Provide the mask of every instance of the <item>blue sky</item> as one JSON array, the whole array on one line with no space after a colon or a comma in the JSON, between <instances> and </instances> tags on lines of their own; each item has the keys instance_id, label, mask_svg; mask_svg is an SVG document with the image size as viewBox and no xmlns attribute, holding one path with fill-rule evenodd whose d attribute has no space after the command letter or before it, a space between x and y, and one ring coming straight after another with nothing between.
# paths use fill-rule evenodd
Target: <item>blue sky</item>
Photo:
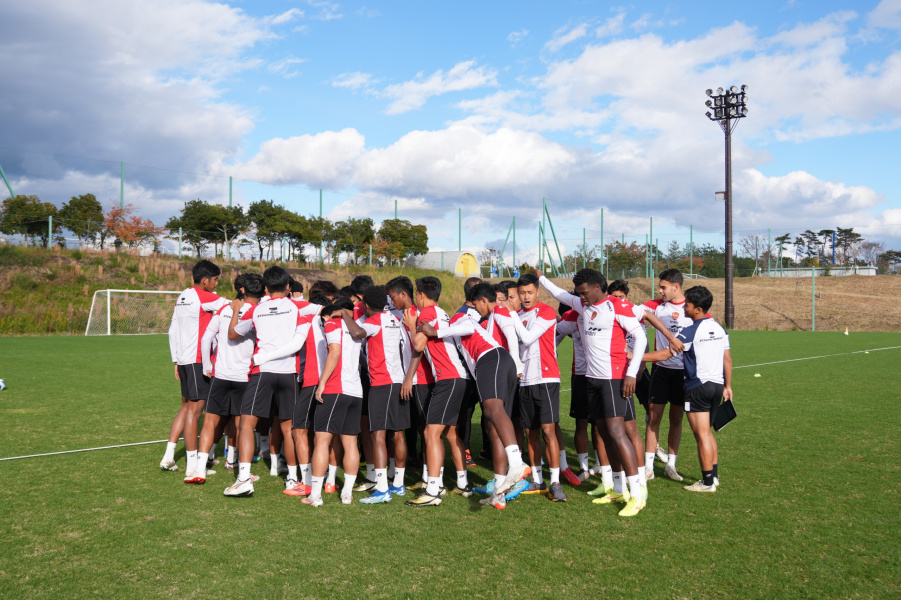
<instances>
[{"instance_id":1,"label":"blue sky","mask_svg":"<svg viewBox=\"0 0 901 600\"><path fill-rule=\"evenodd\" d=\"M518 259L535 256L542 197L546 197L565 251L573 251L586 227L590 244L600 242L600 208L605 209L605 238L627 236L642 241L652 215L659 243L688 242L687 225L693 224L701 242L721 240L722 207L712 197L723 185L723 133L704 116L705 87L747 83L750 115L737 127L734 146L735 235L851 226L893 248L901 248L901 188L894 174L901 121L901 2L764 2L730 5L718 14L704 3L505 2L475 3L268 1L215 4L198 0L95 1L86 9L61 0L37 0L0 7L0 60L9 67L4 81L15 84L0 103L0 160L16 191L59 203L78 193L93 192L105 200L118 196L118 161L126 161L126 197L150 217L163 222L188 198L227 201L227 177L234 176L237 203L270 197L301 213L318 213L318 188L324 188L324 211L335 219L350 216L392 217L395 198L402 217L428 224L433 248L456 248L457 207L465 211L463 246L475 249L503 240L512 217L517 216Z\"/></svg>"}]
</instances>

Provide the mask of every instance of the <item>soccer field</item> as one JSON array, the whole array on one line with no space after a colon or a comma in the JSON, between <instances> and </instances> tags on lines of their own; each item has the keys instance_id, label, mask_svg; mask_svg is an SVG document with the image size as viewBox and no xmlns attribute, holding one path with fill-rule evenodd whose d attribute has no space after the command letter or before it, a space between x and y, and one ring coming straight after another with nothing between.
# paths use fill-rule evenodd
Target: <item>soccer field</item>
<instances>
[{"instance_id":1,"label":"soccer field","mask_svg":"<svg viewBox=\"0 0 901 600\"><path fill-rule=\"evenodd\" d=\"M731 333L737 420L719 434L721 486L716 494L691 494L661 475L649 483L649 506L635 519L618 518L618 507L593 505L585 492L597 485L594 479L577 488L563 484L570 501L556 504L541 496L520 497L502 511L480 508L477 498L448 497L439 508L414 509L397 498L388 505L342 505L334 496L317 510L281 493L283 483L258 462L253 471L262 476L252 498L224 498L221 492L233 478L220 466L204 487L183 484L184 450L179 444L179 473L159 471L162 444L0 462L0 541L0 597L217 598L498 598L887 598L901 595L901 503L898 392L892 381L901 367L901 335L889 333L735 332ZM0 339L0 374L9 387L0 394L0 458L163 439L179 403L165 336L107 338L57 337ZM689 484L700 476L694 440L686 421L678 466ZM491 471L483 463L469 472L472 485L481 485ZM564 415L561 421L573 465L572 420ZM561 345L561 371L569 372L570 342ZM562 394L561 414L568 415L569 394ZM473 454L481 447L477 425L473 433ZM408 484L419 474L411 468Z\"/></svg>"}]
</instances>

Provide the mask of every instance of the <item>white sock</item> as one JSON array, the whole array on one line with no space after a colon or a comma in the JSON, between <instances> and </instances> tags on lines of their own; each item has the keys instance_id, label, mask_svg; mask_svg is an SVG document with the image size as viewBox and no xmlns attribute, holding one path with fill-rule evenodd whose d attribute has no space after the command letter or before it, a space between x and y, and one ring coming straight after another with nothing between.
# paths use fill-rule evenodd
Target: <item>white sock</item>
<instances>
[{"instance_id":1,"label":"white sock","mask_svg":"<svg viewBox=\"0 0 901 600\"><path fill-rule=\"evenodd\" d=\"M321 495L324 481L322 477L311 477L312 485L311 483L312 490L309 496L310 499L314 499L321 498Z\"/></svg>"},{"instance_id":2,"label":"white sock","mask_svg":"<svg viewBox=\"0 0 901 600\"><path fill-rule=\"evenodd\" d=\"M428 483L428 466L424 464L423 466L422 475L422 479L423 483Z\"/></svg>"},{"instance_id":3,"label":"white sock","mask_svg":"<svg viewBox=\"0 0 901 600\"><path fill-rule=\"evenodd\" d=\"M177 444L177 443L168 442L166 448L163 459L163 461L174 461L174 454Z\"/></svg>"},{"instance_id":4,"label":"white sock","mask_svg":"<svg viewBox=\"0 0 901 600\"><path fill-rule=\"evenodd\" d=\"M649 464L652 467L654 463L655 456L655 452L645 452L645 462L646 468Z\"/></svg>"},{"instance_id":5,"label":"white sock","mask_svg":"<svg viewBox=\"0 0 901 600\"><path fill-rule=\"evenodd\" d=\"M560 450L559 457L559 468L565 471L568 467L568 463L566 450Z\"/></svg>"},{"instance_id":6,"label":"white sock","mask_svg":"<svg viewBox=\"0 0 901 600\"><path fill-rule=\"evenodd\" d=\"M602 465L601 467L602 483L606 486L611 487L614 485L612 467L609 465Z\"/></svg>"},{"instance_id":7,"label":"white sock","mask_svg":"<svg viewBox=\"0 0 901 600\"><path fill-rule=\"evenodd\" d=\"M347 475L345 472L344 483L341 494L351 494L357 477L356 475Z\"/></svg>"},{"instance_id":8,"label":"white sock","mask_svg":"<svg viewBox=\"0 0 901 600\"><path fill-rule=\"evenodd\" d=\"M197 465L197 457L198 453L195 449L195 451L187 451L187 464L186 473L189 474L193 473L196 469Z\"/></svg>"},{"instance_id":9,"label":"white sock","mask_svg":"<svg viewBox=\"0 0 901 600\"><path fill-rule=\"evenodd\" d=\"M259 437L260 455L267 454L270 452L269 447L269 435L260 435Z\"/></svg>"},{"instance_id":10,"label":"white sock","mask_svg":"<svg viewBox=\"0 0 901 600\"><path fill-rule=\"evenodd\" d=\"M465 489L468 485L468 480L467 471L466 470L462 471L456 471L456 484L458 488Z\"/></svg>"},{"instance_id":11,"label":"white sock","mask_svg":"<svg viewBox=\"0 0 901 600\"><path fill-rule=\"evenodd\" d=\"M541 485L543 482L543 469L539 466L532 466L532 474L533 480L537 485Z\"/></svg>"},{"instance_id":12,"label":"white sock","mask_svg":"<svg viewBox=\"0 0 901 600\"><path fill-rule=\"evenodd\" d=\"M395 474L396 463L394 458L389 458L388 466L387 471L387 475L389 479L393 479Z\"/></svg>"},{"instance_id":13,"label":"white sock","mask_svg":"<svg viewBox=\"0 0 901 600\"><path fill-rule=\"evenodd\" d=\"M667 462L667 466L672 467L674 470L676 465L677 455L675 454L668 454Z\"/></svg>"},{"instance_id":14,"label":"white sock","mask_svg":"<svg viewBox=\"0 0 901 600\"><path fill-rule=\"evenodd\" d=\"M335 465L329 465L327 473L326 483L334 485L336 476L337 466Z\"/></svg>"},{"instance_id":15,"label":"white sock","mask_svg":"<svg viewBox=\"0 0 901 600\"><path fill-rule=\"evenodd\" d=\"M304 485L311 485L311 464L304 464L300 465L301 481Z\"/></svg>"},{"instance_id":16,"label":"white sock","mask_svg":"<svg viewBox=\"0 0 901 600\"><path fill-rule=\"evenodd\" d=\"M598 466L602 466L601 463L599 456L597 452L598 451L594 451L594 455L595 465Z\"/></svg>"},{"instance_id":17,"label":"white sock","mask_svg":"<svg viewBox=\"0 0 901 600\"><path fill-rule=\"evenodd\" d=\"M612 474L613 490L616 493L622 493L623 489L623 481L620 472L615 472Z\"/></svg>"},{"instance_id":18,"label":"white sock","mask_svg":"<svg viewBox=\"0 0 901 600\"><path fill-rule=\"evenodd\" d=\"M375 469L374 465L367 463L366 466L366 480L370 481L374 481L375 477L374 473Z\"/></svg>"},{"instance_id":19,"label":"white sock","mask_svg":"<svg viewBox=\"0 0 901 600\"><path fill-rule=\"evenodd\" d=\"M393 479L393 487L400 487L404 486L404 482L405 468L400 467L396 467Z\"/></svg>"},{"instance_id":20,"label":"white sock","mask_svg":"<svg viewBox=\"0 0 901 600\"><path fill-rule=\"evenodd\" d=\"M508 461L508 469L511 471L520 467L523 463L520 448L516 445L511 445L504 448Z\"/></svg>"},{"instance_id":21,"label":"white sock","mask_svg":"<svg viewBox=\"0 0 901 600\"><path fill-rule=\"evenodd\" d=\"M577 458L579 465L581 471L588 471L589 467L588 458L588 453L578 453Z\"/></svg>"},{"instance_id":22,"label":"white sock","mask_svg":"<svg viewBox=\"0 0 901 600\"><path fill-rule=\"evenodd\" d=\"M251 475L250 471L251 463L239 463L239 470L238 481L245 481L250 479Z\"/></svg>"},{"instance_id":23,"label":"white sock","mask_svg":"<svg viewBox=\"0 0 901 600\"><path fill-rule=\"evenodd\" d=\"M628 483L630 494L634 497L641 498L643 494L642 485L642 481L638 475L633 476L628 476Z\"/></svg>"},{"instance_id":24,"label":"white sock","mask_svg":"<svg viewBox=\"0 0 901 600\"><path fill-rule=\"evenodd\" d=\"M234 446L228 446L227 453L227 462L234 464L237 454L237 448Z\"/></svg>"},{"instance_id":25,"label":"white sock","mask_svg":"<svg viewBox=\"0 0 901 600\"><path fill-rule=\"evenodd\" d=\"M198 453L197 463L197 467L196 467L198 471L206 472L207 463L209 455L208 453Z\"/></svg>"},{"instance_id":26,"label":"white sock","mask_svg":"<svg viewBox=\"0 0 901 600\"><path fill-rule=\"evenodd\" d=\"M433 496L437 496L440 490L439 479L434 477L430 477L427 484L426 492Z\"/></svg>"},{"instance_id":27,"label":"white sock","mask_svg":"<svg viewBox=\"0 0 901 600\"><path fill-rule=\"evenodd\" d=\"M506 477L506 475L505 474L501 474L495 473L494 476L495 487L500 486L504 481Z\"/></svg>"},{"instance_id":28,"label":"white sock","mask_svg":"<svg viewBox=\"0 0 901 600\"><path fill-rule=\"evenodd\" d=\"M638 467L638 475L641 479L642 482L646 481L646 470L645 466L640 466L642 467Z\"/></svg>"},{"instance_id":29,"label":"white sock","mask_svg":"<svg viewBox=\"0 0 901 600\"><path fill-rule=\"evenodd\" d=\"M288 465L288 472L287 479L297 481L297 465Z\"/></svg>"},{"instance_id":30,"label":"white sock","mask_svg":"<svg viewBox=\"0 0 901 600\"><path fill-rule=\"evenodd\" d=\"M387 469L378 469L377 467L374 471L376 486L376 491L381 492L387 492L389 486L387 474Z\"/></svg>"},{"instance_id":31,"label":"white sock","mask_svg":"<svg viewBox=\"0 0 901 600\"><path fill-rule=\"evenodd\" d=\"M550 482L551 484L555 483L559 483L560 472L560 468L550 468Z\"/></svg>"},{"instance_id":32,"label":"white sock","mask_svg":"<svg viewBox=\"0 0 901 600\"><path fill-rule=\"evenodd\" d=\"M440 483L443 484L443 478L445 469L443 466L440 468L439 479Z\"/></svg>"}]
</instances>

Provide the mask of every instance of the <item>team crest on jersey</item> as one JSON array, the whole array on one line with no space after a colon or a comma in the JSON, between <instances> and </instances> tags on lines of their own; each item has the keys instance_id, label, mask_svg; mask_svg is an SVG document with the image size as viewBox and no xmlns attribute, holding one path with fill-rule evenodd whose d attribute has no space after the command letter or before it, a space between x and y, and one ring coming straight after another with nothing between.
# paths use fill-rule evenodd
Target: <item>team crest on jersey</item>
<instances>
[{"instance_id":1,"label":"team crest on jersey","mask_svg":"<svg viewBox=\"0 0 901 600\"><path fill-rule=\"evenodd\" d=\"M594 310L590 312L590 320L594 320L598 314L598 311Z\"/></svg>"},{"instance_id":2,"label":"team crest on jersey","mask_svg":"<svg viewBox=\"0 0 901 600\"><path fill-rule=\"evenodd\" d=\"M678 320L679 316L679 313L677 312L672 312L671 315L672 319L677 320Z\"/></svg>"}]
</instances>

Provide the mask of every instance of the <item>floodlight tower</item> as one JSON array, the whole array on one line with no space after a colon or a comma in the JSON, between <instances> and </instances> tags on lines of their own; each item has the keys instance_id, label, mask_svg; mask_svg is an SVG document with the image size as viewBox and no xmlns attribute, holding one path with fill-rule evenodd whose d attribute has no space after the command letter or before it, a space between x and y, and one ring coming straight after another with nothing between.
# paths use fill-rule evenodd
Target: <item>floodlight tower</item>
<instances>
[{"instance_id":1,"label":"floodlight tower","mask_svg":"<svg viewBox=\"0 0 901 600\"><path fill-rule=\"evenodd\" d=\"M739 119L747 116L748 110L746 106L747 98L747 85L741 85L740 89L735 86L725 89L721 87L714 92L711 88L706 90L707 100L706 105L709 109L706 115L710 120L718 123L725 134L725 185L726 189L725 200L725 314L726 327L730 329L734 328L734 308L733 295L734 273L732 223L732 189L731 166L731 144L732 132L737 125Z\"/></svg>"}]
</instances>

